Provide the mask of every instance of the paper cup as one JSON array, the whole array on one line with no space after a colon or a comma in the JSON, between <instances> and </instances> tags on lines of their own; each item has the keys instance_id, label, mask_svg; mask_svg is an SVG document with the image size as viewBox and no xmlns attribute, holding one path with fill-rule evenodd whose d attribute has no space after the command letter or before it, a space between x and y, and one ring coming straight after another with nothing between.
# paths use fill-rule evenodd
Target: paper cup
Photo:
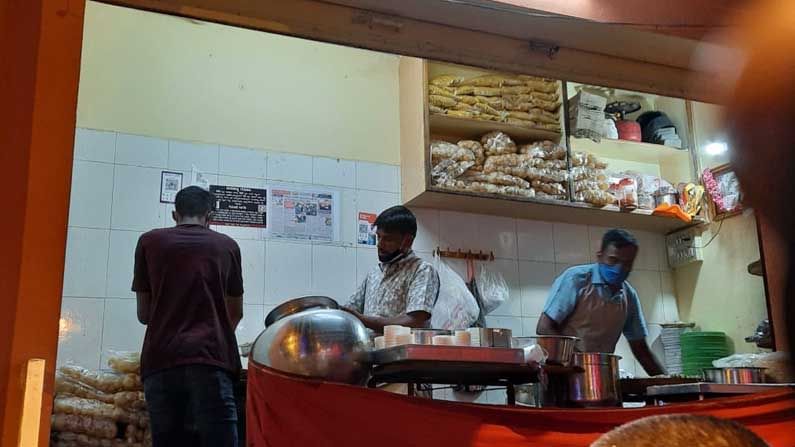
<instances>
[{"instance_id":1,"label":"paper cup","mask_svg":"<svg viewBox=\"0 0 795 447\"><path fill-rule=\"evenodd\" d=\"M435 345L455 345L454 340L455 340L454 336L444 335L438 335L433 337L432 341L434 346Z\"/></svg>"},{"instance_id":2,"label":"paper cup","mask_svg":"<svg viewBox=\"0 0 795 447\"><path fill-rule=\"evenodd\" d=\"M413 334L409 333L410 334L401 334L396 337L396 345L405 345L414 344L414 338Z\"/></svg>"},{"instance_id":3,"label":"paper cup","mask_svg":"<svg viewBox=\"0 0 795 447\"><path fill-rule=\"evenodd\" d=\"M410 328L398 325L389 325L384 327L384 335L386 339L394 339L397 335L406 334L410 334Z\"/></svg>"},{"instance_id":4,"label":"paper cup","mask_svg":"<svg viewBox=\"0 0 795 447\"><path fill-rule=\"evenodd\" d=\"M466 330L456 330L454 338L455 338L455 345L460 346L471 346L471 334Z\"/></svg>"}]
</instances>

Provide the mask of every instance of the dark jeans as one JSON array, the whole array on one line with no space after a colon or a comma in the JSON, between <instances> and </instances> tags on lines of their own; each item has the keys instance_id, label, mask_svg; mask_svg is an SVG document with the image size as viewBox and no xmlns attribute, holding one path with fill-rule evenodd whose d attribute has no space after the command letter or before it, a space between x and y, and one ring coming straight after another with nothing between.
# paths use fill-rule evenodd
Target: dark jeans
<instances>
[{"instance_id":1,"label":"dark jeans","mask_svg":"<svg viewBox=\"0 0 795 447\"><path fill-rule=\"evenodd\" d=\"M145 379L144 386L154 447L200 446L205 447L237 447L237 415L234 394L234 383L232 377L225 371L216 367L201 365L187 365L156 373Z\"/></svg>"}]
</instances>

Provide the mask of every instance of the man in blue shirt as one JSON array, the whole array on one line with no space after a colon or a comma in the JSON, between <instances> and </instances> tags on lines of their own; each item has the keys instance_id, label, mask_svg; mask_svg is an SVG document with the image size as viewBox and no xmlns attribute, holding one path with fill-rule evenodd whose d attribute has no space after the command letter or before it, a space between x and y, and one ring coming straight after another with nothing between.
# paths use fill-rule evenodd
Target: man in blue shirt
<instances>
[{"instance_id":1,"label":"man in blue shirt","mask_svg":"<svg viewBox=\"0 0 795 447\"><path fill-rule=\"evenodd\" d=\"M622 333L626 336L635 357L650 376L664 374L664 370L650 349L645 339L648 333L637 292L626 280L632 269L638 250L638 243L631 234L624 230L612 229L603 236L601 248L597 255L598 263L572 267L563 272L554 282L537 327L538 335L566 335L581 338L577 348L584 352L594 352L613 353Z\"/></svg>"}]
</instances>

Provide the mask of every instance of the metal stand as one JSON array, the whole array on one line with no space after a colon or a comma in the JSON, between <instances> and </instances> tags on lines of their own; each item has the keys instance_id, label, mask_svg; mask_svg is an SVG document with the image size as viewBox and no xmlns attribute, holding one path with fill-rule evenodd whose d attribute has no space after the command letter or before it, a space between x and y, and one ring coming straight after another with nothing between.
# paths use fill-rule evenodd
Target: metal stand
<instances>
[{"instance_id":1,"label":"metal stand","mask_svg":"<svg viewBox=\"0 0 795 447\"><path fill-rule=\"evenodd\" d=\"M516 396L515 388L514 384L508 384L506 387L507 401L506 399L507 405L514 406L516 403L515 394Z\"/></svg>"},{"instance_id":2,"label":"metal stand","mask_svg":"<svg viewBox=\"0 0 795 447\"><path fill-rule=\"evenodd\" d=\"M506 400L508 405L516 405L516 385L539 382L542 375L542 367L535 363L524 363L522 350L499 348L484 348L414 345L407 345L384 350L374 353L375 364L368 386L374 388L381 384L406 383L408 396L418 396L418 387L425 384L472 386L495 386L506 387ZM548 375L565 376L572 373L575 369L551 365L543 368L543 372Z\"/></svg>"}]
</instances>

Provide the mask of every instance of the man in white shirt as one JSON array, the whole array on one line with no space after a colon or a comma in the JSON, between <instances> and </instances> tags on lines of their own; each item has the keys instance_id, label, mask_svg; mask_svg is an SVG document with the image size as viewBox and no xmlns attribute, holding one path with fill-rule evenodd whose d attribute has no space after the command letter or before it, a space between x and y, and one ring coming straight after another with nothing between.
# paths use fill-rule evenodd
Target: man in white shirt
<instances>
[{"instance_id":1,"label":"man in white shirt","mask_svg":"<svg viewBox=\"0 0 795 447\"><path fill-rule=\"evenodd\" d=\"M399 325L418 328L429 326L432 310L439 295L439 275L431 264L419 258L412 250L412 245L417 233L417 222L412 212L403 206L396 206L383 211L373 224L376 228L379 263L367 276L357 291L343 307L361 320L365 326L377 332L382 332L385 325Z\"/></svg>"}]
</instances>

